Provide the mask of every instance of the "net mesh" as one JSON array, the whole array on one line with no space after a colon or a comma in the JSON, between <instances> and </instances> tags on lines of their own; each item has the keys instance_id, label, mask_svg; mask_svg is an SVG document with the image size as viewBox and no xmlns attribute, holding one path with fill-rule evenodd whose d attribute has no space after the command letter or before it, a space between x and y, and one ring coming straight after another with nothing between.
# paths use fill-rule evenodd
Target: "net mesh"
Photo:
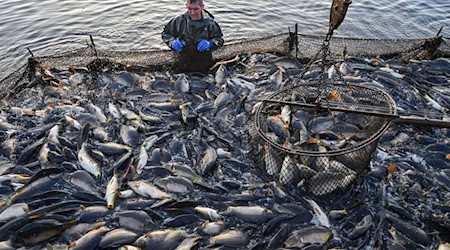
<instances>
[{"instance_id":1,"label":"net mesh","mask_svg":"<svg viewBox=\"0 0 450 250\"><path fill-rule=\"evenodd\" d=\"M111 51L96 49L91 46L55 55L39 56L29 60L28 64L24 65L0 81L0 99L6 98L23 88L32 80L37 61L42 66L53 69L63 70L70 66L75 67L89 67L94 70L105 71L109 69L125 69L129 71L149 71L169 69L174 61L174 54L170 51ZM450 38L442 37L423 39L370 39L334 37L330 42L330 50L332 54L339 55L345 47L349 56L368 57L403 57L409 59L421 59L450 56ZM243 53L269 52L295 56L301 60L306 61L314 56L321 46L324 36L316 36L299 34L296 38L299 49L295 50L292 33L278 35L230 44L218 50L213 55L215 60L222 60L232 58Z\"/></svg>"},{"instance_id":2,"label":"net mesh","mask_svg":"<svg viewBox=\"0 0 450 250\"><path fill-rule=\"evenodd\" d=\"M390 122L389 118L350 112L345 112L319 108L314 106L318 105L332 108L363 111L365 107L377 107L387 114L396 114L396 104L388 94L375 88L349 84L313 83L306 83L293 87L287 88L277 92L268 98L272 102L264 102L257 111L252 135L254 139L255 149L255 155L264 155L258 164L266 173L281 184L290 188L298 186L302 190L315 196L323 196L346 188L367 168L379 139L388 127ZM283 119L283 110L289 110L291 119L287 121Z\"/></svg>"}]
</instances>

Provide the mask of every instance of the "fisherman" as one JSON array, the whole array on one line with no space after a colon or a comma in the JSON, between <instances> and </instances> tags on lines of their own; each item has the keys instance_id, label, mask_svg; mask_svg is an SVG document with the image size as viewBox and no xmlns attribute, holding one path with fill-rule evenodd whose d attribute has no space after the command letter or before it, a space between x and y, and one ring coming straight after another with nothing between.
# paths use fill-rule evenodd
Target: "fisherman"
<instances>
[{"instance_id":1,"label":"fisherman","mask_svg":"<svg viewBox=\"0 0 450 250\"><path fill-rule=\"evenodd\" d=\"M207 72L213 62L212 57L212 51L222 46L224 42L222 32L220 27L214 19L212 14L205 10L203 0L186 0L186 4L187 12L171 20L164 28L162 35L163 40L173 51L177 52L177 58L173 69L178 72Z\"/></svg>"}]
</instances>

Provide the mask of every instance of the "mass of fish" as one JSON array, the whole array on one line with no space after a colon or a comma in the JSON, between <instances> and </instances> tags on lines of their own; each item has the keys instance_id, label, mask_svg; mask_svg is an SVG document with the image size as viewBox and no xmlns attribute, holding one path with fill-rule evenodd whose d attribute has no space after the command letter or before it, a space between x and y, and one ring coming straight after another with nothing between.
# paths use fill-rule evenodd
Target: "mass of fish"
<instances>
[{"instance_id":1,"label":"mass of fish","mask_svg":"<svg viewBox=\"0 0 450 250\"><path fill-rule=\"evenodd\" d=\"M300 179L288 175L281 178L272 177L293 165L303 174L318 172L333 173L331 159L316 161L273 157L273 148L265 144L255 145L250 133L256 109L261 105L261 100L298 78L305 65L294 59L270 54L241 54L230 63L218 63L210 74L172 74L168 72L144 72L118 71L77 67L50 69L41 66L24 90L7 100L2 100L0 114L0 249L331 249L450 249L450 130L437 128L393 125L381 139L374 158L367 167L367 174L358 175L346 165L348 172L341 176L331 175L320 182L310 182L308 189L315 195L323 194L317 188L327 181L348 180L346 192L323 199L309 199ZM385 61L377 58L349 58L338 67L330 67L329 76L333 80L338 69L347 82L383 88L397 101L399 111L436 111L446 120L450 106L450 61L446 58L405 63L393 59ZM341 145L333 143L346 137L344 132L332 139L332 125L326 116L309 117L315 121L304 124L301 109L280 105L276 115L270 116L267 123L271 128L271 138L292 143L292 137L318 150L330 150ZM318 81L321 66L314 65L305 75L303 82ZM353 134L359 127L352 122L343 126ZM275 169L267 169L264 161L276 161Z\"/></svg>"}]
</instances>

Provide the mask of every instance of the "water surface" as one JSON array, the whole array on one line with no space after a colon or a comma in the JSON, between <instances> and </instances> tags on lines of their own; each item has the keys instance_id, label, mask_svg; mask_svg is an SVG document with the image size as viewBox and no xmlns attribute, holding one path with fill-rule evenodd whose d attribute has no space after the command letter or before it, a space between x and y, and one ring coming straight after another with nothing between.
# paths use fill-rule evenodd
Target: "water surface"
<instances>
[{"instance_id":1,"label":"water surface","mask_svg":"<svg viewBox=\"0 0 450 250\"><path fill-rule=\"evenodd\" d=\"M86 0L77 1L69 0L62 1L48 0L1 0L0 5L0 79L23 63L29 55L26 48L30 48L36 55L46 55L75 49L86 46L88 35L93 35L97 46L104 49L119 50L145 50L166 48L160 37L163 26L173 17L185 11L183 0L172 1L164 0L155 1L133 0L104 0L100 1ZM318 0L314 1L301 0L247 1L226 1L208 0L204 2L208 10L214 14L217 21L221 24L226 42L231 42L249 38L254 38L286 32L288 27L298 22L300 33L322 35L326 32L331 1ZM384 0L375 1L361 0L351 4L345 21L336 33L338 36L376 38L421 38L435 35L439 28L450 23L450 0L409 0L394 1ZM450 26L443 30L445 36L450 37Z\"/></svg>"}]
</instances>

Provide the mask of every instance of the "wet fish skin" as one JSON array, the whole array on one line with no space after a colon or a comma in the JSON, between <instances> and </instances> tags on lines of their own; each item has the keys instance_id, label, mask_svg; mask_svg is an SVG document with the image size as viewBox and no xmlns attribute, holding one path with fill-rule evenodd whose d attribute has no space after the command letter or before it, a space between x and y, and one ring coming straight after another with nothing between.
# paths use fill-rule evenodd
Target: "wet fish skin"
<instances>
[{"instance_id":1,"label":"wet fish skin","mask_svg":"<svg viewBox=\"0 0 450 250\"><path fill-rule=\"evenodd\" d=\"M119 185L117 173L116 175L115 173L109 181L106 188L105 199L107 203L107 207L110 209L114 208L115 206L115 201L118 194Z\"/></svg>"},{"instance_id":2,"label":"wet fish skin","mask_svg":"<svg viewBox=\"0 0 450 250\"><path fill-rule=\"evenodd\" d=\"M209 146L206 151L204 156L203 157L200 162L200 172L202 175L206 175L210 173L216 166L217 157L217 153L215 149Z\"/></svg>"},{"instance_id":3,"label":"wet fish skin","mask_svg":"<svg viewBox=\"0 0 450 250\"><path fill-rule=\"evenodd\" d=\"M183 73L182 73L175 82L175 90L182 93L186 93L189 92L190 88L189 82L185 74Z\"/></svg>"},{"instance_id":4,"label":"wet fish skin","mask_svg":"<svg viewBox=\"0 0 450 250\"><path fill-rule=\"evenodd\" d=\"M331 224L327 216L320 206L313 200L311 199L306 199L305 197L305 200L312 208L314 212L316 218L320 224L321 225L327 228L330 228Z\"/></svg>"},{"instance_id":5,"label":"wet fish skin","mask_svg":"<svg viewBox=\"0 0 450 250\"><path fill-rule=\"evenodd\" d=\"M168 176L167 177L161 178L155 181L155 184L160 187L163 188L168 191L176 193L186 193L191 191L194 187L193 183L188 179L184 177L180 177Z\"/></svg>"},{"instance_id":6,"label":"wet fish skin","mask_svg":"<svg viewBox=\"0 0 450 250\"><path fill-rule=\"evenodd\" d=\"M362 218L362 219L349 234L348 237L353 240L357 239L359 237L363 234L367 232L372 226L373 222L372 221L372 216L369 214Z\"/></svg>"},{"instance_id":7,"label":"wet fish skin","mask_svg":"<svg viewBox=\"0 0 450 250\"><path fill-rule=\"evenodd\" d=\"M103 153L109 155L118 155L126 153L131 151L132 148L128 146L125 145L112 142L107 142L109 143L99 143L95 144L96 148Z\"/></svg>"},{"instance_id":8,"label":"wet fish skin","mask_svg":"<svg viewBox=\"0 0 450 250\"><path fill-rule=\"evenodd\" d=\"M264 225L263 230L263 235L267 236L271 234L283 223L295 217L295 215L283 213L274 217Z\"/></svg>"},{"instance_id":9,"label":"wet fish skin","mask_svg":"<svg viewBox=\"0 0 450 250\"><path fill-rule=\"evenodd\" d=\"M180 230L162 230L160 231L154 231L143 236L139 237L133 245L140 247L143 249L173 249L178 246L180 242L185 236L187 232Z\"/></svg>"},{"instance_id":10,"label":"wet fish skin","mask_svg":"<svg viewBox=\"0 0 450 250\"><path fill-rule=\"evenodd\" d=\"M115 104L111 102L109 102L108 105L108 109L109 113L113 116L114 119L119 119L121 118L121 114L119 110Z\"/></svg>"},{"instance_id":11,"label":"wet fish skin","mask_svg":"<svg viewBox=\"0 0 450 250\"><path fill-rule=\"evenodd\" d=\"M225 214L229 214L230 215L235 216L246 222L260 225L260 224L264 223L272 217L273 215L272 211L264 207L258 206L229 206L225 212Z\"/></svg>"},{"instance_id":12,"label":"wet fish skin","mask_svg":"<svg viewBox=\"0 0 450 250\"><path fill-rule=\"evenodd\" d=\"M195 211L205 217L211 220L223 220L223 218L216 210L206 207L204 207L198 206L194 208L194 212Z\"/></svg>"},{"instance_id":13,"label":"wet fish skin","mask_svg":"<svg viewBox=\"0 0 450 250\"><path fill-rule=\"evenodd\" d=\"M37 152L41 147L44 144L45 138L42 138L24 148L20 153L16 160L17 164L21 164L24 163L30 159L33 155L37 153Z\"/></svg>"},{"instance_id":14,"label":"wet fish skin","mask_svg":"<svg viewBox=\"0 0 450 250\"><path fill-rule=\"evenodd\" d=\"M297 247L301 248L309 244L318 244L323 245L329 241L333 236L332 231L328 228L320 226L309 226L292 232L290 237L286 241L284 245L285 247L290 248Z\"/></svg>"},{"instance_id":15,"label":"wet fish skin","mask_svg":"<svg viewBox=\"0 0 450 250\"><path fill-rule=\"evenodd\" d=\"M23 215L29 211L28 205L25 203L15 203L17 204L13 204L7 207L0 213L0 222L6 222Z\"/></svg>"},{"instance_id":16,"label":"wet fish skin","mask_svg":"<svg viewBox=\"0 0 450 250\"><path fill-rule=\"evenodd\" d=\"M187 238L182 241L182 243L174 250L189 250L196 246L201 238L202 237L190 237L192 238Z\"/></svg>"},{"instance_id":17,"label":"wet fish skin","mask_svg":"<svg viewBox=\"0 0 450 250\"><path fill-rule=\"evenodd\" d=\"M92 103L91 103L88 105L92 112L95 117L96 117L99 122L103 124L107 122L108 119L107 118L104 114L102 110L97 106Z\"/></svg>"},{"instance_id":18,"label":"wet fish skin","mask_svg":"<svg viewBox=\"0 0 450 250\"><path fill-rule=\"evenodd\" d=\"M394 227L398 230L404 235L416 243L424 246L428 246L430 242L430 239L426 232L420 228L415 226L414 225L410 223L397 218L389 213L386 213L386 218L393 223Z\"/></svg>"},{"instance_id":19,"label":"wet fish skin","mask_svg":"<svg viewBox=\"0 0 450 250\"><path fill-rule=\"evenodd\" d=\"M17 242L20 242L27 246L30 246L38 243L43 242L53 237L58 235L69 226L75 223L75 221L71 221L62 223L56 220L52 219L44 219L40 220L31 222L17 230Z\"/></svg>"},{"instance_id":20,"label":"wet fish skin","mask_svg":"<svg viewBox=\"0 0 450 250\"><path fill-rule=\"evenodd\" d=\"M286 241L288 237L291 232L290 226L283 226L283 227L279 229L269 241L267 247L269 249L275 249L281 246Z\"/></svg>"},{"instance_id":21,"label":"wet fish skin","mask_svg":"<svg viewBox=\"0 0 450 250\"><path fill-rule=\"evenodd\" d=\"M214 236L209 239L209 242L210 246L221 245L227 246L230 247L246 247L249 241L248 236L241 231L235 230L229 230L218 235Z\"/></svg>"},{"instance_id":22,"label":"wet fish skin","mask_svg":"<svg viewBox=\"0 0 450 250\"><path fill-rule=\"evenodd\" d=\"M210 236L214 236L219 234L224 231L225 225L223 221L209 222L209 219L202 224L202 228L203 232Z\"/></svg>"},{"instance_id":23,"label":"wet fish skin","mask_svg":"<svg viewBox=\"0 0 450 250\"><path fill-rule=\"evenodd\" d=\"M106 233L101 239L99 243L99 247L103 249L104 248L116 248L122 245L126 244L130 244L134 242L140 236L135 233L134 232L119 228L120 229L115 229Z\"/></svg>"},{"instance_id":24,"label":"wet fish skin","mask_svg":"<svg viewBox=\"0 0 450 250\"><path fill-rule=\"evenodd\" d=\"M129 181L128 184L135 192L142 196L151 198L156 199L160 199L171 198L171 195L159 189L153 184L148 182L142 181Z\"/></svg>"},{"instance_id":25,"label":"wet fish skin","mask_svg":"<svg viewBox=\"0 0 450 250\"><path fill-rule=\"evenodd\" d=\"M109 230L107 227L103 226L100 227L92 230L87 233L78 239L74 242L71 242L69 246L71 250L72 249L77 250L91 249L97 247L100 241L102 236L108 232Z\"/></svg>"},{"instance_id":26,"label":"wet fish skin","mask_svg":"<svg viewBox=\"0 0 450 250\"><path fill-rule=\"evenodd\" d=\"M139 144L140 140L140 136L139 133L136 128L135 128L131 126L122 125L120 131L120 135L124 143L134 148L135 147Z\"/></svg>"},{"instance_id":27,"label":"wet fish skin","mask_svg":"<svg viewBox=\"0 0 450 250\"><path fill-rule=\"evenodd\" d=\"M223 64L221 64L217 70L215 76L215 80L216 86L220 86L224 83L225 77L227 73L227 69L225 65Z\"/></svg>"},{"instance_id":28,"label":"wet fish skin","mask_svg":"<svg viewBox=\"0 0 450 250\"><path fill-rule=\"evenodd\" d=\"M135 231L147 231L151 229L151 228L155 226L155 223L151 217L145 212L141 210L129 210L127 211L122 211L115 213L114 217L118 217L120 226L121 226L130 230Z\"/></svg>"},{"instance_id":29,"label":"wet fish skin","mask_svg":"<svg viewBox=\"0 0 450 250\"><path fill-rule=\"evenodd\" d=\"M87 150L87 144L83 143L79 152L78 153L78 159L81 166L84 169L98 179L101 175L101 171L99 163L94 160L89 154Z\"/></svg>"},{"instance_id":30,"label":"wet fish skin","mask_svg":"<svg viewBox=\"0 0 450 250\"><path fill-rule=\"evenodd\" d=\"M189 224L195 223L199 221L199 219L196 215L192 214L183 214L172 218L168 218L164 220L161 224L163 226L174 228L185 226Z\"/></svg>"}]
</instances>

